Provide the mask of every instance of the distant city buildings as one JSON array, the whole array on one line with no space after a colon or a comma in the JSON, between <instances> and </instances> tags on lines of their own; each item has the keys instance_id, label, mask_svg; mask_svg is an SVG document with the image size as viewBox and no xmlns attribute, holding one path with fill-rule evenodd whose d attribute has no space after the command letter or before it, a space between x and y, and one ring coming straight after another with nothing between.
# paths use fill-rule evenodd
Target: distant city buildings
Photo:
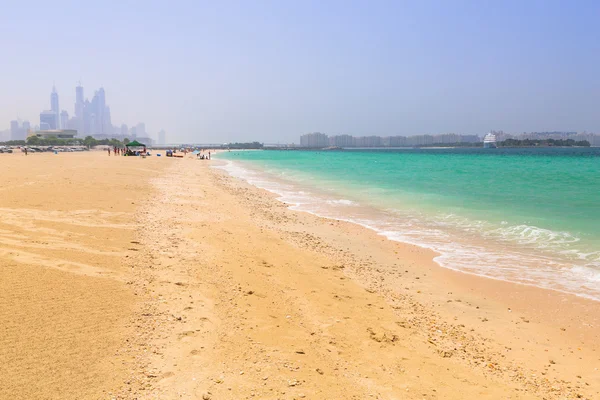
<instances>
[{"instance_id":1,"label":"distant city buildings","mask_svg":"<svg viewBox=\"0 0 600 400\"><path fill-rule=\"evenodd\" d=\"M316 132L307 134L300 136L300 147L311 148L342 147L351 148L351 147L362 148L387 147L410 147L444 145L477 143L482 141L483 136L473 135L464 135L451 133L432 135L396 136L359 136L357 137L345 134L330 136L322 133ZM491 131L496 135L498 143L507 139L518 139L522 140L527 139L537 140L552 139L572 139L576 141L581 141L586 140L593 146L600 146L600 135L585 132L581 133L573 132L525 132L521 134L508 134L501 131Z\"/></svg>"},{"instance_id":2,"label":"distant city buildings","mask_svg":"<svg viewBox=\"0 0 600 400\"><path fill-rule=\"evenodd\" d=\"M55 125L52 129L59 129L60 127L60 117L59 98L55 86L53 86L50 98L50 102L51 106L50 111L55 114L55 119L54 117Z\"/></svg>"},{"instance_id":3,"label":"distant city buildings","mask_svg":"<svg viewBox=\"0 0 600 400\"><path fill-rule=\"evenodd\" d=\"M29 121L14 120L10 122L10 134L7 140L24 140L27 136L30 129L30 125Z\"/></svg>"},{"instance_id":4,"label":"distant city buildings","mask_svg":"<svg viewBox=\"0 0 600 400\"><path fill-rule=\"evenodd\" d=\"M21 122L16 120L10 122L10 130L3 134L10 136L10 140L26 140L29 131L44 131L43 137L57 130L64 130L75 133L78 137L92 136L98 139L109 138L115 138L121 140L125 138L135 138L147 144L152 144L153 141L147 133L145 123L141 122L130 129L124 123L120 127L112 125L111 110L106 103L106 94L103 87L95 91L91 101L84 96L84 87L79 83L75 88L75 100L73 117L65 110L60 111L59 100L59 95L54 85L50 94L50 109L43 111L39 114L39 126L35 125L34 130L28 121Z\"/></svg>"},{"instance_id":5,"label":"distant city buildings","mask_svg":"<svg viewBox=\"0 0 600 400\"><path fill-rule=\"evenodd\" d=\"M146 132L146 128L144 123L138 123L136 126L136 136L139 137L145 137L147 136Z\"/></svg>"},{"instance_id":6,"label":"distant city buildings","mask_svg":"<svg viewBox=\"0 0 600 400\"><path fill-rule=\"evenodd\" d=\"M166 144L166 131L165 133L164 129L161 129L158 134L158 144L162 145Z\"/></svg>"},{"instance_id":7,"label":"distant city buildings","mask_svg":"<svg viewBox=\"0 0 600 400\"><path fill-rule=\"evenodd\" d=\"M329 138L327 135L317 132L311 133L300 136L300 147L316 148L320 148L329 146Z\"/></svg>"},{"instance_id":8,"label":"distant city buildings","mask_svg":"<svg viewBox=\"0 0 600 400\"><path fill-rule=\"evenodd\" d=\"M40 130L55 130L59 128L58 123L58 115L52 110L48 110L40 112Z\"/></svg>"},{"instance_id":9,"label":"distant city buildings","mask_svg":"<svg viewBox=\"0 0 600 400\"><path fill-rule=\"evenodd\" d=\"M475 143L482 140L476 135L466 135L450 134L432 135L398 136L389 136L385 137L373 135L369 136L359 136L357 137L345 134L341 135L330 136L317 132L303 135L300 138L300 146L309 148L338 147L408 147L439 144L468 143Z\"/></svg>"},{"instance_id":10,"label":"distant city buildings","mask_svg":"<svg viewBox=\"0 0 600 400\"><path fill-rule=\"evenodd\" d=\"M68 129L69 127L69 115L67 111L65 110L63 110L60 114L60 123L59 128L64 129Z\"/></svg>"},{"instance_id":11,"label":"distant city buildings","mask_svg":"<svg viewBox=\"0 0 600 400\"><path fill-rule=\"evenodd\" d=\"M72 124L75 129L83 135L85 132L85 124L84 111L85 107L84 94L84 90L80 83L76 88L76 98L74 110L74 120Z\"/></svg>"},{"instance_id":12,"label":"distant city buildings","mask_svg":"<svg viewBox=\"0 0 600 400\"><path fill-rule=\"evenodd\" d=\"M343 147L352 147L354 144L354 139L352 136L348 135L336 135L338 136L333 136L329 138L329 144L330 146Z\"/></svg>"}]
</instances>

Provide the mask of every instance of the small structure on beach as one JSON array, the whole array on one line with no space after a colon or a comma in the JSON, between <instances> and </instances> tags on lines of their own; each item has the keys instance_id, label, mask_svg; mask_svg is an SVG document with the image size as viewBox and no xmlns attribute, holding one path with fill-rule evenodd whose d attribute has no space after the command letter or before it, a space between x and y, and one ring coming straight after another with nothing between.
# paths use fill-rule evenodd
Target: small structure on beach
<instances>
[{"instance_id":1,"label":"small structure on beach","mask_svg":"<svg viewBox=\"0 0 600 400\"><path fill-rule=\"evenodd\" d=\"M138 155L142 153L146 154L146 145L137 141L138 140L133 140L135 141L130 142L125 145L127 149L127 155Z\"/></svg>"}]
</instances>

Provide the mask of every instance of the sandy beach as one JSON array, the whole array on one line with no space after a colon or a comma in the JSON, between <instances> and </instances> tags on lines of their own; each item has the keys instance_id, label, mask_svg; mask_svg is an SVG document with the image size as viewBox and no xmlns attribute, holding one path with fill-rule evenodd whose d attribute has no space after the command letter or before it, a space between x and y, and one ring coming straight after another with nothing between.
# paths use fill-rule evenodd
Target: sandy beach
<instances>
[{"instance_id":1,"label":"sandy beach","mask_svg":"<svg viewBox=\"0 0 600 400\"><path fill-rule=\"evenodd\" d=\"M600 399L600 358L598 354L599 303L570 295L463 274L439 267L429 250L388 240L363 227L291 210L271 194L213 168L219 160L201 161L190 155L182 159L159 157L109 157L103 152L57 154L0 154L0 399L460 399Z\"/></svg>"}]
</instances>

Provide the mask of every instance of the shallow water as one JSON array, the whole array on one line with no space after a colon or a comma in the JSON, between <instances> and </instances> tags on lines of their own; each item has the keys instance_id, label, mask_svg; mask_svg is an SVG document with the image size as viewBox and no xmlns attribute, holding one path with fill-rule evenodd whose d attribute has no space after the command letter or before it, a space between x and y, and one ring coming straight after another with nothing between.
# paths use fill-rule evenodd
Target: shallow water
<instances>
[{"instance_id":1,"label":"shallow water","mask_svg":"<svg viewBox=\"0 0 600 400\"><path fill-rule=\"evenodd\" d=\"M279 194L281 200L293 204L295 209L307 211L327 217L351 221L373 229L391 239L410 243L433 249L441 254L435 261L448 268L489 277L563 291L600 300L600 148L534 148L530 149L472 149L312 151L253 151L220 153L219 158L229 161L224 168L233 175L246 179L251 183Z\"/></svg>"}]
</instances>

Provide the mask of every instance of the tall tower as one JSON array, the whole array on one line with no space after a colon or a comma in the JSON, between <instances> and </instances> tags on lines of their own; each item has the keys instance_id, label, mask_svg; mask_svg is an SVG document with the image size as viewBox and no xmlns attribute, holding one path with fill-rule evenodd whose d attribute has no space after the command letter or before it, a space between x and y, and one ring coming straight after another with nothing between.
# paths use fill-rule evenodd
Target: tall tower
<instances>
[{"instance_id":1,"label":"tall tower","mask_svg":"<svg viewBox=\"0 0 600 400\"><path fill-rule=\"evenodd\" d=\"M56 116L56 129L60 129L60 118L59 99L58 94L56 90L55 86L53 86L51 96L50 102L51 104L51 110Z\"/></svg>"},{"instance_id":2,"label":"tall tower","mask_svg":"<svg viewBox=\"0 0 600 400\"><path fill-rule=\"evenodd\" d=\"M76 87L76 95L75 110L76 128L80 136L82 136L86 133L85 128L86 124L85 123L85 115L84 108L85 110L84 94L84 90L79 81L78 84Z\"/></svg>"},{"instance_id":3,"label":"tall tower","mask_svg":"<svg viewBox=\"0 0 600 400\"><path fill-rule=\"evenodd\" d=\"M94 123L91 125L94 126L94 133L102 134L107 133L105 127L105 117L104 117L106 109L105 92L102 86L97 92L96 90L92 103L93 113L95 114Z\"/></svg>"},{"instance_id":4,"label":"tall tower","mask_svg":"<svg viewBox=\"0 0 600 400\"><path fill-rule=\"evenodd\" d=\"M12 140L21 140L20 134L19 131L19 124L17 120L14 120L10 122L11 141Z\"/></svg>"},{"instance_id":5,"label":"tall tower","mask_svg":"<svg viewBox=\"0 0 600 400\"><path fill-rule=\"evenodd\" d=\"M60 114L60 123L61 129L67 129L68 127L69 115L67 111L65 110L63 110Z\"/></svg>"}]
</instances>

